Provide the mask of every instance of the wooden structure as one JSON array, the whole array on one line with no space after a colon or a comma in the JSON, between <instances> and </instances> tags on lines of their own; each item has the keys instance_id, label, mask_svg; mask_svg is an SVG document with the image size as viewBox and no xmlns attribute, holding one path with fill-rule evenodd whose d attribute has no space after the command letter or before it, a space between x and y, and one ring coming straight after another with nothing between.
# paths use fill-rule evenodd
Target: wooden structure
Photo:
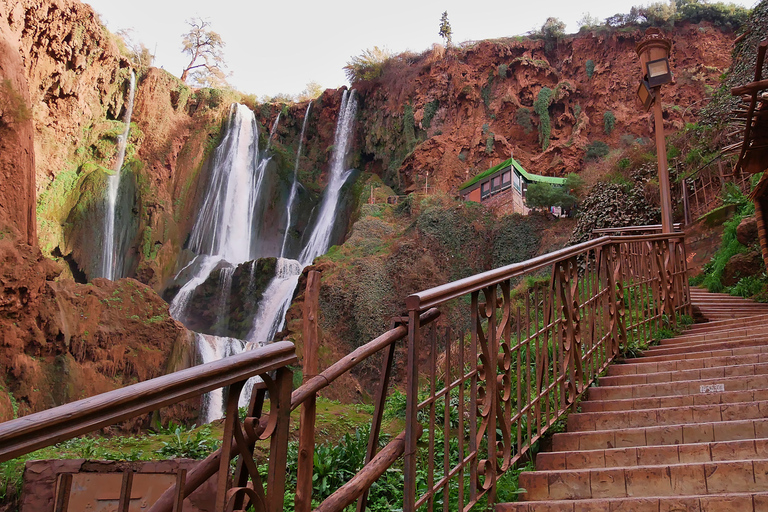
<instances>
[{"instance_id":1,"label":"wooden structure","mask_svg":"<svg viewBox=\"0 0 768 512\"><path fill-rule=\"evenodd\" d=\"M762 73L768 44L768 39L758 44L754 81L743 86L731 89L732 95L742 97L745 107L738 111L738 119L744 121L744 137L741 143L739 158L735 169L749 175L759 173L768 169L768 80L763 79ZM750 196L755 203L759 237L763 259L768 268L768 233L766 225L768 221L768 175L764 174L760 181Z\"/></svg>"},{"instance_id":2,"label":"wooden structure","mask_svg":"<svg viewBox=\"0 0 768 512\"><path fill-rule=\"evenodd\" d=\"M526 207L525 199L528 185L533 182L548 183L555 186L563 186L566 178L561 178L535 175L527 172L513 157L483 172L464 183L460 188L459 192L463 199L478 202L482 202L502 193L510 194L512 198L513 212L525 214L530 210Z\"/></svg>"}]
</instances>

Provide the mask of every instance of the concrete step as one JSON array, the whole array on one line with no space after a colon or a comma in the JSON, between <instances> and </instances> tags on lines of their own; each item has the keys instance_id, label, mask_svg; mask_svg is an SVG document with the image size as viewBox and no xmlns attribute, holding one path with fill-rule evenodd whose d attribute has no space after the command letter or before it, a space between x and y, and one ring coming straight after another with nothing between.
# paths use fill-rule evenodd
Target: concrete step
<instances>
[{"instance_id":1,"label":"concrete step","mask_svg":"<svg viewBox=\"0 0 768 512\"><path fill-rule=\"evenodd\" d=\"M622 511L641 512L763 512L768 511L768 493L756 492L754 493L727 493L707 495L683 496L644 497L595 499L574 501L540 501L497 504L495 510L499 512L616 512Z\"/></svg>"},{"instance_id":2,"label":"concrete step","mask_svg":"<svg viewBox=\"0 0 768 512\"><path fill-rule=\"evenodd\" d=\"M744 403L756 400L760 401L768 400L768 389L758 389L754 390L738 391L716 393L704 393L692 395L682 395L663 397L656 397L610 400L592 400L582 401L579 405L580 412L622 411L637 409L652 409L704 405Z\"/></svg>"},{"instance_id":3,"label":"concrete step","mask_svg":"<svg viewBox=\"0 0 768 512\"><path fill-rule=\"evenodd\" d=\"M644 497L699 495L734 493L768 492L768 459L744 460L661 465L557 471L538 471L520 473L519 485L527 491L523 495L524 501Z\"/></svg>"},{"instance_id":4,"label":"concrete step","mask_svg":"<svg viewBox=\"0 0 768 512\"><path fill-rule=\"evenodd\" d=\"M599 378L599 386L614 386L644 384L690 380L710 379L739 376L759 375L768 373L768 362L753 364L734 364L695 369L680 369L669 371L631 375L623 375L607 376Z\"/></svg>"},{"instance_id":5,"label":"concrete step","mask_svg":"<svg viewBox=\"0 0 768 512\"><path fill-rule=\"evenodd\" d=\"M591 412L573 413L568 416L567 423L567 432L579 432L631 428L648 427L660 425L672 425L692 423L744 420L749 419L768 418L768 401L727 404L703 405L624 411Z\"/></svg>"},{"instance_id":6,"label":"concrete step","mask_svg":"<svg viewBox=\"0 0 768 512\"><path fill-rule=\"evenodd\" d=\"M768 418L741 420L640 427L617 430L601 430L581 432L568 432L554 434L552 440L552 451L593 450L645 446L656 446L727 441L751 439L768 438Z\"/></svg>"},{"instance_id":7,"label":"concrete step","mask_svg":"<svg viewBox=\"0 0 768 512\"><path fill-rule=\"evenodd\" d=\"M749 336L762 335L768 335L768 317L759 317L751 323L740 320L738 324L713 330L687 331L676 337L663 339L659 341L659 346L672 345L695 341L708 341L730 339Z\"/></svg>"},{"instance_id":8,"label":"concrete step","mask_svg":"<svg viewBox=\"0 0 768 512\"><path fill-rule=\"evenodd\" d=\"M662 355L674 355L695 352L699 352L703 350L720 350L733 348L759 346L762 345L768 345L768 337L764 336L745 336L737 338L721 340L701 341L688 342L675 345L663 345L653 346L644 351L642 355L650 357Z\"/></svg>"},{"instance_id":9,"label":"concrete step","mask_svg":"<svg viewBox=\"0 0 768 512\"><path fill-rule=\"evenodd\" d=\"M657 446L647 446L598 450L555 452L541 452L537 454L535 462L536 470L564 470L639 466L738 460L761 459L768 459L768 439L756 439L754 440L740 440L720 442Z\"/></svg>"},{"instance_id":10,"label":"concrete step","mask_svg":"<svg viewBox=\"0 0 768 512\"><path fill-rule=\"evenodd\" d=\"M605 378L622 375L631 375L650 374L662 372L671 372L734 365L738 365L768 363L768 350L767 352L750 354L739 356L730 356L707 358L676 360L646 363L642 362L627 362L619 364L613 364L607 369L606 377L601 377L599 381L602 385ZM634 359L628 361L642 361L642 359Z\"/></svg>"},{"instance_id":11,"label":"concrete step","mask_svg":"<svg viewBox=\"0 0 768 512\"><path fill-rule=\"evenodd\" d=\"M730 348L714 350L703 349L698 352L691 352L680 354L654 355L654 356L644 355L638 358L624 360L626 361L635 361L644 363L668 361L694 359L718 357L744 355L758 353L768 353L768 346L762 344L758 344L754 346L744 346L736 348Z\"/></svg>"},{"instance_id":12,"label":"concrete step","mask_svg":"<svg viewBox=\"0 0 768 512\"><path fill-rule=\"evenodd\" d=\"M588 400L607 400L686 395L691 395L714 392L724 392L763 389L768 389L768 375L755 375L753 376L740 376L709 379L695 379L687 381L683 381L628 385L624 386L604 386L590 387L587 392Z\"/></svg>"}]
</instances>

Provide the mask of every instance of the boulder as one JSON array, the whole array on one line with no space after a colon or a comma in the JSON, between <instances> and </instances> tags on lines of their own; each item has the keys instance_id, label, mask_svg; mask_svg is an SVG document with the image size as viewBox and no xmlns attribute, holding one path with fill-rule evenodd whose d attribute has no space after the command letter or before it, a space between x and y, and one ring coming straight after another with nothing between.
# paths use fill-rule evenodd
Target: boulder
<instances>
[{"instance_id":1,"label":"boulder","mask_svg":"<svg viewBox=\"0 0 768 512\"><path fill-rule=\"evenodd\" d=\"M758 241L758 231L756 218L754 215L749 217L744 218L737 227L736 236L738 241L745 246L750 246L754 244Z\"/></svg>"},{"instance_id":2,"label":"boulder","mask_svg":"<svg viewBox=\"0 0 768 512\"><path fill-rule=\"evenodd\" d=\"M757 275L766 269L759 251L751 251L747 253L740 253L732 256L726 265L722 277L722 281L725 286L733 286L742 278L748 276Z\"/></svg>"}]
</instances>

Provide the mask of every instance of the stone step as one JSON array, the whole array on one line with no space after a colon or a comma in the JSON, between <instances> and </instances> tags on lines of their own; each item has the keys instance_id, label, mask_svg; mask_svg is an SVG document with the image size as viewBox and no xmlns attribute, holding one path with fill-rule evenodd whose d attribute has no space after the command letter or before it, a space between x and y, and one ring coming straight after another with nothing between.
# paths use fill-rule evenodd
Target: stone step
<instances>
[{"instance_id":1,"label":"stone step","mask_svg":"<svg viewBox=\"0 0 768 512\"><path fill-rule=\"evenodd\" d=\"M768 493L756 492L754 493L727 493L707 495L683 496L671 496L632 498L595 499L575 501L543 501L508 503L496 504L495 512L617 512L621 511L642 512L763 512L768 511Z\"/></svg>"},{"instance_id":2,"label":"stone step","mask_svg":"<svg viewBox=\"0 0 768 512\"><path fill-rule=\"evenodd\" d=\"M646 446L656 446L715 442L750 439L768 438L768 418L742 420L641 427L618 430L603 430L580 432L555 433L552 438L552 451L592 450Z\"/></svg>"},{"instance_id":3,"label":"stone step","mask_svg":"<svg viewBox=\"0 0 768 512\"><path fill-rule=\"evenodd\" d=\"M768 362L753 364L734 364L695 369L682 369L652 373L647 373L632 375L621 375L607 376L599 378L599 386L614 386L644 384L690 380L712 379L719 378L740 376L759 375L768 373ZM768 361L768 353L766 357Z\"/></svg>"},{"instance_id":4,"label":"stone step","mask_svg":"<svg viewBox=\"0 0 768 512\"><path fill-rule=\"evenodd\" d=\"M758 353L768 353L768 346L761 344L753 346L745 346L737 348L732 348L713 350L704 349L699 352L690 352L682 354L673 354L653 356L645 355L638 358L625 360L626 361L636 361L645 363L665 361L694 359L718 357L744 355Z\"/></svg>"},{"instance_id":5,"label":"stone step","mask_svg":"<svg viewBox=\"0 0 768 512\"><path fill-rule=\"evenodd\" d=\"M638 409L650 409L705 405L743 403L754 401L768 400L768 389L758 389L754 390L738 391L716 393L704 393L692 395L687 395L609 400L588 400L580 402L579 407L581 412L593 412L620 411Z\"/></svg>"},{"instance_id":6,"label":"stone step","mask_svg":"<svg viewBox=\"0 0 768 512\"><path fill-rule=\"evenodd\" d=\"M643 351L642 357L648 356L671 355L683 354L693 352L699 352L703 350L719 350L733 348L758 346L763 345L768 345L768 337L764 336L746 336L733 339L689 342L672 346L665 345L653 346Z\"/></svg>"},{"instance_id":7,"label":"stone step","mask_svg":"<svg viewBox=\"0 0 768 512\"><path fill-rule=\"evenodd\" d=\"M730 356L707 358L676 360L646 363L642 362L626 362L609 366L605 375L610 377L622 375L631 375L650 374L662 372L670 372L735 365L768 363L768 348L766 352L750 354L739 356ZM606 377L601 377L599 381L601 385ZM634 359L630 361L642 361L642 359Z\"/></svg>"},{"instance_id":8,"label":"stone step","mask_svg":"<svg viewBox=\"0 0 768 512\"><path fill-rule=\"evenodd\" d=\"M732 319L716 321L709 321L707 322L694 324L689 326L686 332L691 333L710 330L727 328L737 326L743 321L751 322L761 317L768 316L768 314L759 313L754 315L746 315L742 318L738 319Z\"/></svg>"},{"instance_id":9,"label":"stone step","mask_svg":"<svg viewBox=\"0 0 768 512\"><path fill-rule=\"evenodd\" d=\"M741 322L737 325L715 330L692 332L688 331L676 337L663 339L659 341L659 346L679 345L687 342L704 341L712 341L761 335L768 336L768 325L766 325L768 318L762 317L753 324Z\"/></svg>"},{"instance_id":10,"label":"stone step","mask_svg":"<svg viewBox=\"0 0 768 512\"><path fill-rule=\"evenodd\" d=\"M648 446L594 450L558 452L541 452L536 455L535 465L537 471L548 470L548 471L582 469L641 466L738 460L747 460L755 458L764 459L768 458L768 439L754 439L719 442L658 446Z\"/></svg>"},{"instance_id":11,"label":"stone step","mask_svg":"<svg viewBox=\"0 0 768 512\"><path fill-rule=\"evenodd\" d=\"M768 418L768 401L760 402L746 402L731 404L701 405L677 407L623 411L591 412L572 413L567 417L567 432L579 432L656 426L661 425L672 425L692 423L729 421L764 418Z\"/></svg>"},{"instance_id":12,"label":"stone step","mask_svg":"<svg viewBox=\"0 0 768 512\"><path fill-rule=\"evenodd\" d=\"M768 375L756 375L752 376L741 376L720 378L645 384L640 384L621 386L605 386L589 387L587 394L589 400L607 400L686 395L693 395L702 393L740 391L762 389L768 389Z\"/></svg>"},{"instance_id":13,"label":"stone step","mask_svg":"<svg viewBox=\"0 0 768 512\"><path fill-rule=\"evenodd\" d=\"M577 470L524 472L519 475L519 486L527 491L522 496L525 501L644 497L699 495L734 493L768 492L768 459L745 460L627 467Z\"/></svg>"}]
</instances>

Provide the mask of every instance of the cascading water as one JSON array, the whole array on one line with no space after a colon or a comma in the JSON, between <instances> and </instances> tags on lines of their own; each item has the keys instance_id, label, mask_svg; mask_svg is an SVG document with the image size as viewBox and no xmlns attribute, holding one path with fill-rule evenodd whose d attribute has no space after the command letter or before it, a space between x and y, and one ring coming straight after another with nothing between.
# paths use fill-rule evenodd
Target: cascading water
<instances>
[{"instance_id":1,"label":"cascading water","mask_svg":"<svg viewBox=\"0 0 768 512\"><path fill-rule=\"evenodd\" d=\"M280 258L284 258L285 254L286 245L289 235L292 222L292 212L297 193L298 185L298 171L303 144L304 137L312 101L310 101L307 107L302 125L295 162L293 180L288 202L286 208L286 212L287 220L280 253Z\"/></svg>"},{"instance_id":2,"label":"cascading water","mask_svg":"<svg viewBox=\"0 0 768 512\"><path fill-rule=\"evenodd\" d=\"M171 304L171 315L183 321L187 306L195 291L216 268L220 269L221 287L230 287L233 267L254 257L254 242L258 239L258 227L254 225L254 211L258 211L258 204L267 161L258 156L258 135L252 113L244 106L233 106L225 138L215 152L210 186L190 238L189 248L199 255L178 274L192 269L191 277L181 288ZM344 94L337 124L329 178L308 243L297 260L280 257L277 261L275 276L264 291L246 345L238 339L197 334L198 351L204 363L271 341L282 326L302 269L328 249L340 197L340 190L349 175L345 165L357 105L353 91ZM209 422L222 416L223 390L218 390L206 396L203 417ZM229 290L219 289L216 302L217 324L222 323L224 315L219 309L229 298ZM298 183L295 176L288 205L288 231ZM256 265L255 260L250 267L248 295L252 295ZM301 153L304 131L309 113L308 105L297 153L297 165ZM240 399L240 405L245 405L249 399L250 386L246 385ZM284 237L280 252L283 256L287 246ZM274 134L278 118L271 129Z\"/></svg>"},{"instance_id":3,"label":"cascading water","mask_svg":"<svg viewBox=\"0 0 768 512\"><path fill-rule=\"evenodd\" d=\"M269 151L271 147L273 139L277 129L281 115L282 112L278 112L278 113L272 126L268 140L267 139L266 151Z\"/></svg>"},{"instance_id":4,"label":"cascading water","mask_svg":"<svg viewBox=\"0 0 768 512\"><path fill-rule=\"evenodd\" d=\"M266 165L259 159L258 144L258 126L252 113L245 105L232 104L225 137L214 153L210 182L200 213L190 235L189 248L198 255L180 273L191 268L191 278L183 285L170 305L171 316L184 322L188 304L197 288L207 280L213 270L224 265L220 271L220 287L217 299L217 324L223 324L235 265L251 260L252 235L254 231L253 219ZM243 351L243 342L230 338L197 334L198 351L203 361L207 362ZM205 417L209 422L222 416L223 389L208 394L204 400Z\"/></svg>"},{"instance_id":5,"label":"cascading water","mask_svg":"<svg viewBox=\"0 0 768 512\"><path fill-rule=\"evenodd\" d=\"M105 209L104 240L101 263L102 263L99 275L108 279L113 280L121 277L122 265L122 256L115 231L115 223L117 203L122 168L124 161L130 128L135 92L135 73L131 70L128 104L124 118L125 128L118 140L118 151L112 174L107 178L107 193Z\"/></svg>"},{"instance_id":6,"label":"cascading water","mask_svg":"<svg viewBox=\"0 0 768 512\"><path fill-rule=\"evenodd\" d=\"M349 149L357 106L354 90L344 93L337 122L328 183L321 202L318 215L308 243L301 252L298 261L283 259L278 260L280 271L273 279L264 293L260 303L253 329L247 338L253 342L269 342L284 326L285 316L302 270L313 262L315 258L325 253L329 247L342 187L350 174L345 165Z\"/></svg>"}]
</instances>

